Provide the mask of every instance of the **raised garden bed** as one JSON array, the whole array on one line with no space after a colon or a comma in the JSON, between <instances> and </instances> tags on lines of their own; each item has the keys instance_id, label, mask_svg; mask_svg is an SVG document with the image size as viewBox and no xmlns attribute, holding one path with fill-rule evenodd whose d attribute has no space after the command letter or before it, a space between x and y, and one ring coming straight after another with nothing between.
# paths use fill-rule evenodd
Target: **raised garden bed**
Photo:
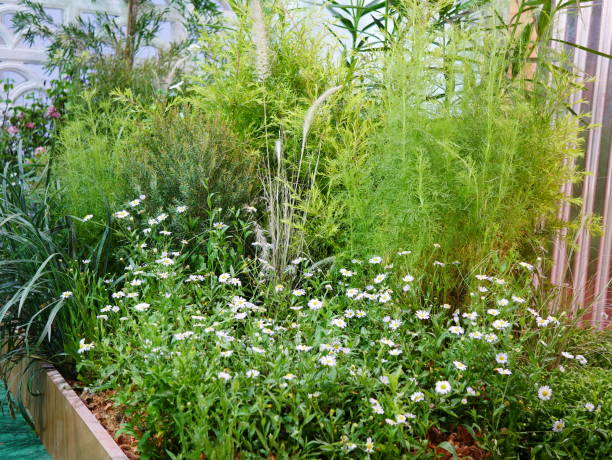
<instances>
[{"instance_id":1,"label":"raised garden bed","mask_svg":"<svg viewBox=\"0 0 612 460\"><path fill-rule=\"evenodd\" d=\"M129 460L126 455L66 381L54 367L48 364L35 362L29 365L25 361L14 369L8 380L9 389L14 396L22 401L27 413L40 439L53 459L69 460L86 458L90 460Z\"/></svg>"}]
</instances>

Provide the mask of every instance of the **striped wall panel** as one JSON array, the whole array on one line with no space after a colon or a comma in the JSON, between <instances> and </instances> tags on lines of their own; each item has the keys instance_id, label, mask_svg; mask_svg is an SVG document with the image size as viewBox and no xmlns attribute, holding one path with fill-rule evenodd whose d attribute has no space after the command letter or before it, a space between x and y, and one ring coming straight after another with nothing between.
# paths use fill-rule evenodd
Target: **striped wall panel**
<instances>
[{"instance_id":1,"label":"striped wall panel","mask_svg":"<svg viewBox=\"0 0 612 460\"><path fill-rule=\"evenodd\" d=\"M588 115L587 121L594 126L585 133L585 155L582 167L587 174L582 184L572 187L571 183L564 186L563 193L570 196L583 198L580 210L572 210L568 204L563 204L559 212L559 217L565 220L576 217L580 220L580 227L575 241L567 242L563 231L555 242L553 252L552 282L560 287L563 298L557 305L566 304L574 313L586 309L585 318L596 328L603 328L612 323L612 290L611 286L612 248L612 139L612 60L572 47L565 47L577 68L583 69L587 78L592 77L581 94L577 94L572 102L575 111ZM558 17L555 32L558 38L612 55L612 0L599 0L577 11L568 11ZM590 230L590 224L594 218L602 218L603 234L594 234Z\"/></svg>"}]
</instances>

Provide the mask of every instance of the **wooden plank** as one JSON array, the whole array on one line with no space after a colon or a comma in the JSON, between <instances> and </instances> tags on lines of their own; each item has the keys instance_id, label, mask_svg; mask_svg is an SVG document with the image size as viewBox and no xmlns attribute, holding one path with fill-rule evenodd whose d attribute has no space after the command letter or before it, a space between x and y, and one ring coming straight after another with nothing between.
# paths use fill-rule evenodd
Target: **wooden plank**
<instances>
[{"instance_id":1,"label":"wooden plank","mask_svg":"<svg viewBox=\"0 0 612 460\"><path fill-rule=\"evenodd\" d=\"M128 460L126 456L110 435L87 408L78 396L52 365L35 362L28 364L24 361L14 368L8 380L10 392L22 401L44 446L54 460Z\"/></svg>"}]
</instances>

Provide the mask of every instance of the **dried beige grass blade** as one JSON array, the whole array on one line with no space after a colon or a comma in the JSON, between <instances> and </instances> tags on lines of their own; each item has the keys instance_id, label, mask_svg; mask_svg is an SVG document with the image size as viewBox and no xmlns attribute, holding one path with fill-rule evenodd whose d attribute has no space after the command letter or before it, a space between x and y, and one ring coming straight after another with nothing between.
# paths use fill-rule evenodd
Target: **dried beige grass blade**
<instances>
[{"instance_id":1,"label":"dried beige grass blade","mask_svg":"<svg viewBox=\"0 0 612 460\"><path fill-rule=\"evenodd\" d=\"M301 150L303 155L305 148L307 136L311 127L318 109L326 100L341 89L344 85L338 85L327 90L318 97L310 107L307 112L304 120L302 136L302 146Z\"/></svg>"}]
</instances>

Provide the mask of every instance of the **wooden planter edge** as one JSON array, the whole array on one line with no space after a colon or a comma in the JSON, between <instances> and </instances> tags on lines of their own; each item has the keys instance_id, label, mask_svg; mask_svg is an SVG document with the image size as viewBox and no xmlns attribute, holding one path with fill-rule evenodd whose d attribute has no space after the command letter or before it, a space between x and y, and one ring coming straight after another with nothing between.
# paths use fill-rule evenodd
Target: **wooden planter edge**
<instances>
[{"instance_id":1,"label":"wooden planter edge","mask_svg":"<svg viewBox=\"0 0 612 460\"><path fill-rule=\"evenodd\" d=\"M128 460L128 458L107 431L99 422L57 370L48 363L24 361L13 369L8 379L10 393L22 402L42 442L51 457L55 460Z\"/></svg>"}]
</instances>

